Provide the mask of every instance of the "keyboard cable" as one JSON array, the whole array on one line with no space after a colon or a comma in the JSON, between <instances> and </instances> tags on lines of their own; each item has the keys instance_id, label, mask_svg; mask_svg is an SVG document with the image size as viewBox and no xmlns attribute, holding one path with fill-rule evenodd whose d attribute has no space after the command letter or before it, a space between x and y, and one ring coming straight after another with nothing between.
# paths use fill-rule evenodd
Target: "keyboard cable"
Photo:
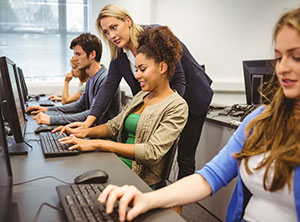
<instances>
[{"instance_id":1,"label":"keyboard cable","mask_svg":"<svg viewBox=\"0 0 300 222\"><path fill-rule=\"evenodd\" d=\"M13 184L13 186L23 185L24 184L32 182L39 180L46 179L54 179L62 183L69 185L73 184L74 183L69 183L62 180L56 177L52 176L45 176L37 178L22 182ZM59 211L63 211L63 209L52 205L46 202L43 202L40 206L34 218L34 222L37 222L39 215L43 207L43 206L47 206L54 209Z\"/></svg>"},{"instance_id":2,"label":"keyboard cable","mask_svg":"<svg viewBox=\"0 0 300 222\"><path fill-rule=\"evenodd\" d=\"M54 179L62 183L69 185L74 184L72 183L66 182L56 177L52 176L44 176L42 177L41 177L33 179L26 181L13 184L13 186L23 185L24 184L32 182L39 180L46 179L50 179L48 178Z\"/></svg>"},{"instance_id":3,"label":"keyboard cable","mask_svg":"<svg viewBox=\"0 0 300 222\"><path fill-rule=\"evenodd\" d=\"M37 222L38 220L39 215L43 207L43 206L47 206L61 212L63 212L63 209L59 207L54 206L46 202L43 202L40 206L34 218L34 222Z\"/></svg>"}]
</instances>

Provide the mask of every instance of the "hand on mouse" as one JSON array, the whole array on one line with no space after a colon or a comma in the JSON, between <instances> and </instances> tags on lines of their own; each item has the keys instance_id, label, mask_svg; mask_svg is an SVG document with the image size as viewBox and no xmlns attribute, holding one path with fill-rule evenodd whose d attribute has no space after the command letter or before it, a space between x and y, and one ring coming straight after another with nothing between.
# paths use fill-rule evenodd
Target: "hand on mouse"
<instances>
[{"instance_id":1,"label":"hand on mouse","mask_svg":"<svg viewBox=\"0 0 300 222\"><path fill-rule=\"evenodd\" d=\"M26 109L26 113L27 112L31 111L31 114L36 114L42 112L48 111L48 108L47 107L35 106L30 106Z\"/></svg>"},{"instance_id":2,"label":"hand on mouse","mask_svg":"<svg viewBox=\"0 0 300 222\"><path fill-rule=\"evenodd\" d=\"M151 200L150 196L146 193L141 192L134 186L125 185L121 187L113 185L108 185L101 193L98 198L98 201L102 204L106 204L106 212L109 214L113 212L115 202L119 199L119 220L122 221L128 220L129 221L133 220L136 217L152 208L151 205ZM132 203L131 209L127 213L127 211L130 203Z\"/></svg>"},{"instance_id":3,"label":"hand on mouse","mask_svg":"<svg viewBox=\"0 0 300 222\"><path fill-rule=\"evenodd\" d=\"M97 150L98 147L99 149L99 145L101 142L101 140L89 140L76 138L74 135L70 135L72 136L66 137L59 139L59 142L62 144L75 144L69 148L69 150L80 149L78 150L85 151L93 151Z\"/></svg>"},{"instance_id":4,"label":"hand on mouse","mask_svg":"<svg viewBox=\"0 0 300 222\"><path fill-rule=\"evenodd\" d=\"M50 123L50 116L42 112L38 113L35 117L34 115L33 119L36 120L37 124L40 124L38 125L44 124L49 125Z\"/></svg>"}]
</instances>

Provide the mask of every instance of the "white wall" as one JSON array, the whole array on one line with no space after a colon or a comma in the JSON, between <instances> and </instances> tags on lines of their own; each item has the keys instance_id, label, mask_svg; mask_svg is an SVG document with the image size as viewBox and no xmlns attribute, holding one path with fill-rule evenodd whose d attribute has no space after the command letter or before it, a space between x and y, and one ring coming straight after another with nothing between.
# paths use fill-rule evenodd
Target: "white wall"
<instances>
[{"instance_id":1,"label":"white wall","mask_svg":"<svg viewBox=\"0 0 300 222\"><path fill-rule=\"evenodd\" d=\"M220 0L187 0L183 1L175 0L105 0L98 1L94 0L89 0L89 28L90 32L99 35L95 27L95 22L99 12L105 5L113 3L121 5L127 9L137 24L151 24L155 23L163 25L168 25L179 38L187 45L191 52L200 64L205 64L207 72L214 81L213 86L214 90L244 90L244 84L242 66L242 60L261 59L273 58L272 39L272 32L274 25L281 14L291 8L300 7L299 0L228 0L224 1ZM110 60L108 47L104 44L102 63L108 66Z\"/></svg>"},{"instance_id":2,"label":"white wall","mask_svg":"<svg viewBox=\"0 0 300 222\"><path fill-rule=\"evenodd\" d=\"M214 90L244 90L242 63L243 60L272 58L272 31L275 23L282 13L284 13L287 9L299 7L299 0L189 0L181 1L175 0L89 0L89 31L99 36L95 27L95 22L99 12L105 5L113 3L121 5L127 9L135 21L139 24L151 24L155 23L163 25L168 25L179 38L187 45L191 52L200 64L205 64L207 72L214 81L213 86ZM101 62L108 68L110 58L108 49L104 43L104 48ZM128 85L123 82L123 86ZM49 93L53 93L51 89Z\"/></svg>"},{"instance_id":3,"label":"white wall","mask_svg":"<svg viewBox=\"0 0 300 222\"><path fill-rule=\"evenodd\" d=\"M183 1L165 0L156 0L152 8L155 12L154 23L168 25L174 32L188 47L199 63L205 64L207 72L212 78L214 82L213 87L215 89L227 90L238 89L244 90L242 66L242 60L259 59L272 58L272 31L275 23L282 13L289 8L295 8L300 6L299 0L228 0L224 1L220 0L187 0Z\"/></svg>"}]
</instances>

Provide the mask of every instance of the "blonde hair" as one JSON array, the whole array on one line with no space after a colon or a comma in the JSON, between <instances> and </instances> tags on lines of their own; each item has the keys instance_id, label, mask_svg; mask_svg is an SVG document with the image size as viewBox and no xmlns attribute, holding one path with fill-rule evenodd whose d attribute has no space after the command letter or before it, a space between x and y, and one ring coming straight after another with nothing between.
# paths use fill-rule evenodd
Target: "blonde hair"
<instances>
[{"instance_id":1,"label":"blonde hair","mask_svg":"<svg viewBox=\"0 0 300 222\"><path fill-rule=\"evenodd\" d=\"M250 122L245 129L245 137L246 141L241 152L233 155L241 162L244 158L245 167L248 174L252 174L252 173L248 166L248 159L252 156L268 152L270 152L254 170L259 170L266 166L266 169L263 180L264 184L264 189L273 192L282 189L286 183L291 190L291 180L293 171L300 165L300 142L299 138L300 132L300 126L299 121L295 117L295 100L285 97L276 75L274 75L269 85L270 87L272 85L273 92L269 93L268 98L271 94L270 105L265 106L265 111ZM285 13L278 21L274 29L273 40L275 40L280 30L284 27L291 27L298 31L300 36L300 9L298 8ZM269 173L274 165L274 175L270 176Z\"/></svg>"},{"instance_id":2,"label":"blonde hair","mask_svg":"<svg viewBox=\"0 0 300 222\"><path fill-rule=\"evenodd\" d=\"M109 47L111 56L111 59L116 59L118 56L119 52L119 48L109 41L104 33L102 28L100 24L100 20L103 18L108 17L114 17L120 20L124 21L128 18L131 20L132 24L131 23L130 34L130 40L132 43L134 48L138 47L137 37L140 32L143 31L142 27L135 23L125 8L122 7L114 4L109 4L102 9L99 14L96 21L96 26L103 39Z\"/></svg>"}]
</instances>

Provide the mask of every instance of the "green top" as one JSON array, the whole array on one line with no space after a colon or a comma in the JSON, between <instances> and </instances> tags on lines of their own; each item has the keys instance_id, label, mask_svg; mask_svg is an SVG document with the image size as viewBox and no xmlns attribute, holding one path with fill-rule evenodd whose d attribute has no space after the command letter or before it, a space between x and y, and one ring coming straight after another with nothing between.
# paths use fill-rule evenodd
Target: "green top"
<instances>
[{"instance_id":1,"label":"green top","mask_svg":"<svg viewBox=\"0 0 300 222\"><path fill-rule=\"evenodd\" d=\"M125 143L128 144L134 144L135 140L136 129L141 115L140 114L132 113L128 115L128 116L125 120L124 126L127 133L127 139ZM128 158L121 157L120 158L125 164L129 166L130 170L132 167L132 160L126 159Z\"/></svg>"}]
</instances>

